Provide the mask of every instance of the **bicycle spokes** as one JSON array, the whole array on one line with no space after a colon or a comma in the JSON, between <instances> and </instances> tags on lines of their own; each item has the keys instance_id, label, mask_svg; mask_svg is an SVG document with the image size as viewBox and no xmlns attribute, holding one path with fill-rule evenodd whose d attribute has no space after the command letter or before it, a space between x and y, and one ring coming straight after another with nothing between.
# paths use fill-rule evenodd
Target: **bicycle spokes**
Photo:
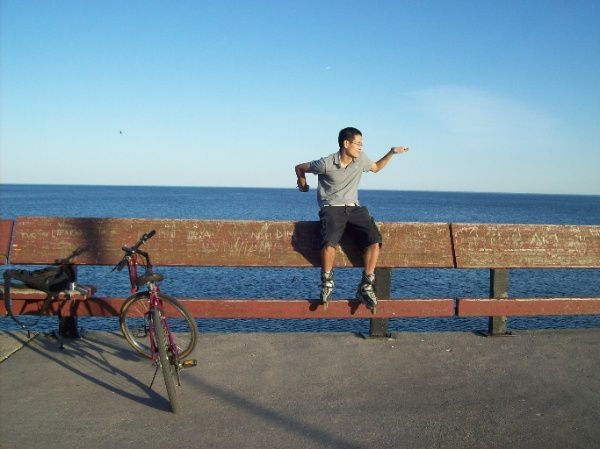
<instances>
[{"instance_id":1,"label":"bicycle spokes","mask_svg":"<svg viewBox=\"0 0 600 449\"><path fill-rule=\"evenodd\" d=\"M162 372L172 411L178 411L179 405L175 387L181 385L180 376L181 369L197 365L196 360L182 360L193 351L197 340L197 323L180 302L161 292L158 283L163 279L162 275L155 273L148 253L139 248L156 234L154 230L142 236L133 247L122 246L125 256L115 269L119 270L127 266L129 271L132 294L124 303L119 314L120 327L128 343L140 354L152 360L155 370L149 389L153 386L159 370ZM138 262L146 267L146 273L138 277ZM146 286L147 291L138 291Z\"/></svg>"}]
</instances>

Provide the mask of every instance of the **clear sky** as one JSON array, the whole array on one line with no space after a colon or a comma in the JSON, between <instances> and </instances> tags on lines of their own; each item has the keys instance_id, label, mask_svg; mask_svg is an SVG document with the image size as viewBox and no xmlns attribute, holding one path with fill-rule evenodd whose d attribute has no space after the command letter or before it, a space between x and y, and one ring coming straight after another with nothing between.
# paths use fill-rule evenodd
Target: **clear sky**
<instances>
[{"instance_id":1,"label":"clear sky","mask_svg":"<svg viewBox=\"0 0 600 449\"><path fill-rule=\"evenodd\" d=\"M600 1L481 1L299 1L99 1L0 0L1 25L0 108L0 183L285 187L295 187L293 166L337 151L337 132L347 125L363 131L364 151L376 161L393 145L410 146L410 153L396 156L382 172L364 175L361 188L380 189L600 194Z\"/></svg>"}]
</instances>

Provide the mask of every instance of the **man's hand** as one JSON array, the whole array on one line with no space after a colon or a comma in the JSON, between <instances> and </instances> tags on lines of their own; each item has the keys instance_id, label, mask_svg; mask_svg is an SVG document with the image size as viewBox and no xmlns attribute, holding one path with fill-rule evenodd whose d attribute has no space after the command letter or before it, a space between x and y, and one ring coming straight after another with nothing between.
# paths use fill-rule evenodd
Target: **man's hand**
<instances>
[{"instance_id":1,"label":"man's hand","mask_svg":"<svg viewBox=\"0 0 600 449\"><path fill-rule=\"evenodd\" d=\"M300 192L308 192L309 190L309 186L306 181L306 178L298 178L297 185Z\"/></svg>"},{"instance_id":2,"label":"man's hand","mask_svg":"<svg viewBox=\"0 0 600 449\"><path fill-rule=\"evenodd\" d=\"M309 186L307 183L305 174L310 168L310 163L303 163L299 164L295 167L295 171L297 178L297 183L298 189L302 192L309 192Z\"/></svg>"},{"instance_id":3,"label":"man's hand","mask_svg":"<svg viewBox=\"0 0 600 449\"><path fill-rule=\"evenodd\" d=\"M399 154L406 153L410 149L407 147L403 147L399 146L397 147L393 147L379 160L372 165L370 170L375 173L379 172L379 171L385 167L395 154Z\"/></svg>"}]
</instances>

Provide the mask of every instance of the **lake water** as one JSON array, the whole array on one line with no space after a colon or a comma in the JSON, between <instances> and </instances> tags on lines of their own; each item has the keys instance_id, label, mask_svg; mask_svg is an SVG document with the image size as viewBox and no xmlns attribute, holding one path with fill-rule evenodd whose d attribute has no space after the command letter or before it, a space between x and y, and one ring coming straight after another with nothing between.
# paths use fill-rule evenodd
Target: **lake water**
<instances>
[{"instance_id":1,"label":"lake water","mask_svg":"<svg viewBox=\"0 0 600 449\"><path fill-rule=\"evenodd\" d=\"M20 215L88 217L123 217L197 219L293 220L318 220L315 190L303 194L293 189L83 186L0 185L0 217L15 218ZM600 196L546 195L444 192L383 191L361 191L360 199L378 221L416 221L423 222L557 224L600 225ZM319 269L195 268L166 268L158 270L166 276L161 289L174 296L201 297L319 298ZM399 269L392 273L392 298L425 297L489 297L489 270ZM600 269L561 270L511 270L509 295L515 297L579 297L600 296ZM369 332L369 319L328 320L226 320L198 320L201 331L236 332ZM390 319L390 331L450 331L483 330L487 328L487 318L422 318L418 319ZM125 296L128 291L127 275L111 273L109 267L80 267L78 280L98 285L98 295ZM570 316L566 317L547 317L509 318L509 329L522 329L584 327L600 327L600 316ZM334 298L353 297L360 275L360 269L337 269ZM82 318L79 323L88 330L118 330L117 319ZM54 329L57 321L52 318L36 320L38 330ZM16 329L11 319L0 319L0 329Z\"/></svg>"}]
</instances>

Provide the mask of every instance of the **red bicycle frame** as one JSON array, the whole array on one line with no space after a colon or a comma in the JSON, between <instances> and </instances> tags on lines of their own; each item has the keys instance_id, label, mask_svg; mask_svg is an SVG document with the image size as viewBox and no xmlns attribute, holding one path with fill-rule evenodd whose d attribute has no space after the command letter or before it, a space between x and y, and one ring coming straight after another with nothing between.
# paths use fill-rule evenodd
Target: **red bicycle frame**
<instances>
[{"instance_id":1,"label":"red bicycle frame","mask_svg":"<svg viewBox=\"0 0 600 449\"><path fill-rule=\"evenodd\" d=\"M146 274L153 275L153 267L150 261L149 254L136 248L131 248L123 247L123 250L127 253L126 257L132 294L136 294L139 290L138 275L138 255L141 255L145 260ZM156 281L148 282L148 291L150 303L147 314L149 323L152 319L152 309L157 308L161 311L161 315L166 318L164 307L162 301L158 295L160 291L160 287ZM165 318L164 323L167 329L167 334L170 347L173 355L178 358L179 353L177 345L174 340L171 331L168 321ZM150 348L152 360L156 360L157 351L154 333L153 326L149 326Z\"/></svg>"}]
</instances>

